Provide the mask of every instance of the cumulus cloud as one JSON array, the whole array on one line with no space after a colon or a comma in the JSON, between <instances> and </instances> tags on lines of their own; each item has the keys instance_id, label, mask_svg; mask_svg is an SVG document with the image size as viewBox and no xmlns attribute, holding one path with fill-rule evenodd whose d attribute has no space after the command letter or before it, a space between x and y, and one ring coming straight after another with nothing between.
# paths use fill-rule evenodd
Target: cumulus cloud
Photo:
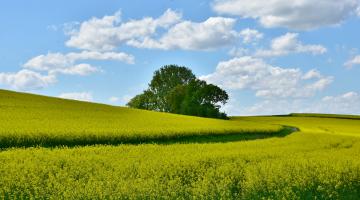
<instances>
[{"instance_id":1,"label":"cumulus cloud","mask_svg":"<svg viewBox=\"0 0 360 200\"><path fill-rule=\"evenodd\" d=\"M256 103L255 104L248 107L242 107L244 108L238 110L239 114L244 115L276 115L294 113L305 113L310 112L307 109L309 108L307 104L302 100L291 100L285 99L275 100L271 100L267 99Z\"/></svg>"},{"instance_id":2,"label":"cumulus cloud","mask_svg":"<svg viewBox=\"0 0 360 200\"><path fill-rule=\"evenodd\" d=\"M290 97L295 98L301 98L313 96L317 92L322 90L333 81L333 77L325 76L314 70L305 73L296 68L283 68L271 65L266 63L261 59L248 56L235 58L230 60L221 62L218 64L214 73L200 77L204 80L221 86L227 89L235 90L246 89L255 90L256 96L266 98L286 98Z\"/></svg>"},{"instance_id":3,"label":"cumulus cloud","mask_svg":"<svg viewBox=\"0 0 360 200\"><path fill-rule=\"evenodd\" d=\"M65 23L58 27L62 29L64 34L67 35L71 35L76 34L76 31L80 24L79 22L76 21L70 22Z\"/></svg>"},{"instance_id":4,"label":"cumulus cloud","mask_svg":"<svg viewBox=\"0 0 360 200\"><path fill-rule=\"evenodd\" d=\"M318 106L323 112L332 113L356 114L360 114L360 94L356 92L352 91L336 96L327 96L323 98L321 102Z\"/></svg>"},{"instance_id":5,"label":"cumulus cloud","mask_svg":"<svg viewBox=\"0 0 360 200\"><path fill-rule=\"evenodd\" d=\"M244 43L246 44L256 42L261 39L263 38L263 33L261 33L257 30L253 29L251 29L248 28L243 30L239 33L242 38Z\"/></svg>"},{"instance_id":6,"label":"cumulus cloud","mask_svg":"<svg viewBox=\"0 0 360 200\"><path fill-rule=\"evenodd\" d=\"M33 58L28 61L24 64L24 67L29 69L41 71L46 71L52 74L56 74L60 73L61 74L82 75L86 75L97 72L102 70L88 64L84 63L76 64L76 62L86 60L113 60L125 62L130 63L130 64L134 62L133 56L120 52L103 52L87 51L83 51L78 53L70 53L66 54L58 53L49 53L45 55L40 55Z\"/></svg>"},{"instance_id":7,"label":"cumulus cloud","mask_svg":"<svg viewBox=\"0 0 360 200\"><path fill-rule=\"evenodd\" d=\"M67 46L81 49L101 51L109 51L115 49L121 44L131 39L140 39L155 34L158 28L166 28L180 21L182 14L169 9L164 12L164 14L157 18L148 17L138 20L131 20L127 22L121 23L121 13L117 12L113 15L100 18L95 17L87 21L81 23L79 30L73 30L69 31L70 39L66 43Z\"/></svg>"},{"instance_id":8,"label":"cumulus cloud","mask_svg":"<svg viewBox=\"0 0 360 200\"><path fill-rule=\"evenodd\" d=\"M248 114L284 114L297 112L300 113L315 113L350 114L360 114L360 95L355 92L346 92L348 93L341 94L337 96L327 96L319 100L308 101L300 100L279 100L281 101L266 100L258 103L243 110Z\"/></svg>"},{"instance_id":9,"label":"cumulus cloud","mask_svg":"<svg viewBox=\"0 0 360 200\"><path fill-rule=\"evenodd\" d=\"M93 97L91 93L89 92L72 92L70 93L63 93L58 96L58 97L68 99L70 99L82 101L93 101Z\"/></svg>"},{"instance_id":10,"label":"cumulus cloud","mask_svg":"<svg viewBox=\"0 0 360 200\"><path fill-rule=\"evenodd\" d=\"M320 45L309 45L301 44L303 43L298 40L298 34L296 33L286 33L286 34L276 38L271 41L271 45L270 49L266 50L259 50L256 52L256 56L265 57L280 56L287 55L291 53L310 53L314 55L323 54L327 52L326 48Z\"/></svg>"},{"instance_id":11,"label":"cumulus cloud","mask_svg":"<svg viewBox=\"0 0 360 200\"><path fill-rule=\"evenodd\" d=\"M68 58L75 61L78 60L112 60L124 62L129 64L133 64L134 62L134 57L131 55L121 52L105 52L87 51L83 51L79 53L71 53L67 54Z\"/></svg>"},{"instance_id":12,"label":"cumulus cloud","mask_svg":"<svg viewBox=\"0 0 360 200\"><path fill-rule=\"evenodd\" d=\"M307 72L307 73L303 75L302 79L307 80L317 78L322 78L322 77L321 73L317 70L315 69L313 69Z\"/></svg>"},{"instance_id":13,"label":"cumulus cloud","mask_svg":"<svg viewBox=\"0 0 360 200\"><path fill-rule=\"evenodd\" d=\"M81 63L83 64L74 65L68 68L57 69L51 70L50 74L51 73L58 73L72 75L77 75L84 76L100 71L99 69L90 65L91 64Z\"/></svg>"},{"instance_id":14,"label":"cumulus cloud","mask_svg":"<svg viewBox=\"0 0 360 200\"><path fill-rule=\"evenodd\" d=\"M76 22L67 23L62 25L65 34L70 36L70 40L65 44L82 49L90 49L79 52L61 53L49 53L31 58L22 67L26 69L15 73L0 73L1 77L0 83L10 85L15 88L20 88L24 90L35 89L40 89L56 81L56 77L60 74L73 75L79 75L83 76L103 71L101 69L85 62L90 60L117 61L124 62L130 64L134 64L134 56L122 52L104 51L114 49L116 45L112 40L116 35L119 38L125 37L133 31L135 35L142 35L138 32L155 32L156 27L167 27L180 18L179 14L168 9L162 16L156 19L149 18L145 18L141 20L132 20L126 23L120 24L120 12L115 13L113 16L106 16L100 19L94 18L88 21L82 23ZM50 29L57 30L58 26L49 26ZM42 75L43 72L49 75Z\"/></svg>"},{"instance_id":15,"label":"cumulus cloud","mask_svg":"<svg viewBox=\"0 0 360 200\"><path fill-rule=\"evenodd\" d=\"M198 22L184 21L176 24L169 29L163 36L158 39L154 39L149 37L144 38L143 40L133 39L127 42L127 44L138 48L145 48L166 49L174 49L197 50L209 50L214 49L220 47L226 46L233 43L237 39L239 34L234 30L233 30L236 20L231 18L215 17L211 17L206 20L202 22L196 23ZM253 33L247 33L247 39L250 40L254 38Z\"/></svg>"},{"instance_id":16,"label":"cumulus cloud","mask_svg":"<svg viewBox=\"0 0 360 200\"><path fill-rule=\"evenodd\" d=\"M70 38L66 43L67 46L82 49L96 51L110 51L122 45L132 46L137 48L160 49L166 50L171 49L198 50L207 50L225 46L233 43L242 36L244 43L254 42L262 38L262 33L252 29L245 29L239 33L233 29L237 20L231 18L217 17L211 17L204 21L200 22L187 21L182 19L182 14L178 12L168 9L159 18L146 17L142 19L123 22L121 20L121 14L118 12L113 15L100 18L95 18L82 22L79 26L79 28L75 28L70 31L67 31Z\"/></svg>"},{"instance_id":17,"label":"cumulus cloud","mask_svg":"<svg viewBox=\"0 0 360 200\"><path fill-rule=\"evenodd\" d=\"M358 10L359 2L358 0L319 0L315 2L312 0L295 0L291 1L285 0L270 0L266 1L260 0L215 0L213 4L213 8L217 13L235 15L245 18L252 18L258 20L264 27L284 27L296 30L308 30L326 26L338 25L348 17L353 14Z\"/></svg>"},{"instance_id":18,"label":"cumulus cloud","mask_svg":"<svg viewBox=\"0 0 360 200\"><path fill-rule=\"evenodd\" d=\"M133 63L133 56L120 52L105 52L83 51L78 53L70 53L66 54L58 53L49 53L45 55L40 55L33 58L26 62L23 66L25 68L17 72L9 73L0 73L0 84L9 86L12 88L25 91L29 90L42 89L56 82L58 74L79 75L83 76L102 71L103 70L86 63L78 63L78 61L91 60L112 60L121 61L129 63ZM40 74L44 71L47 75Z\"/></svg>"},{"instance_id":19,"label":"cumulus cloud","mask_svg":"<svg viewBox=\"0 0 360 200\"><path fill-rule=\"evenodd\" d=\"M25 69L15 73L0 73L0 84L8 85L13 88L21 90L28 90L41 89L51 84L56 82L56 78L59 74L74 75L79 75L83 76L102 71L103 70L86 63L78 63L79 61L94 60L112 60L126 62L130 64L134 62L133 56L120 52L105 52L83 51L75 54L74 52L65 54L59 53L49 53L45 55L39 55L27 61L23 66ZM43 75L38 72L46 72L48 75Z\"/></svg>"},{"instance_id":20,"label":"cumulus cloud","mask_svg":"<svg viewBox=\"0 0 360 200\"><path fill-rule=\"evenodd\" d=\"M15 73L0 73L0 84L9 86L12 88L19 90L31 90L40 89L45 87L56 82L56 77L53 75L43 75L39 73L30 70L24 69L20 71Z\"/></svg>"},{"instance_id":21,"label":"cumulus cloud","mask_svg":"<svg viewBox=\"0 0 360 200\"><path fill-rule=\"evenodd\" d=\"M360 114L360 94L356 92L352 91L343 94L332 96L328 96L318 99L319 98L303 99L267 99L257 102L252 105L248 106L241 105L238 101L229 101L224 110L231 115L274 115L278 114L301 113L319 113L342 114Z\"/></svg>"},{"instance_id":22,"label":"cumulus cloud","mask_svg":"<svg viewBox=\"0 0 360 200\"><path fill-rule=\"evenodd\" d=\"M360 55L358 55L354 57L345 63L344 66L348 68L351 68L355 65L360 65Z\"/></svg>"}]
</instances>

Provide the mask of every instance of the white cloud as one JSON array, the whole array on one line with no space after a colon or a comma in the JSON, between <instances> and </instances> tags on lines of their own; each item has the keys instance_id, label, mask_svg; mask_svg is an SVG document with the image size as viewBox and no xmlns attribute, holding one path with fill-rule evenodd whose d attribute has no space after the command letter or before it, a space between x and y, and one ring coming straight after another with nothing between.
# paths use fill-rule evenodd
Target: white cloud
<instances>
[{"instance_id":1,"label":"white cloud","mask_svg":"<svg viewBox=\"0 0 360 200\"><path fill-rule=\"evenodd\" d=\"M242 38L243 38L243 42L246 44L256 42L261 39L263 38L263 34L261 33L257 30L247 28L243 30L239 33Z\"/></svg>"},{"instance_id":2,"label":"white cloud","mask_svg":"<svg viewBox=\"0 0 360 200\"><path fill-rule=\"evenodd\" d=\"M58 74L77 75L83 76L102 71L103 70L86 63L77 63L78 61L89 60L114 60L132 63L133 61L133 56L124 53L112 52L105 52L84 51L77 53L70 53L66 54L58 53L49 53L45 55L40 55L33 58L26 62L23 66L25 69L15 73L0 73L0 84L7 85L15 89L24 90L30 90L41 89L56 82ZM44 75L38 72L46 72L48 75Z\"/></svg>"},{"instance_id":3,"label":"white cloud","mask_svg":"<svg viewBox=\"0 0 360 200\"><path fill-rule=\"evenodd\" d=\"M76 34L76 29L79 27L80 23L76 21L72 21L74 22L70 22L62 24L60 27L63 31L64 34L67 35L71 35Z\"/></svg>"},{"instance_id":4,"label":"white cloud","mask_svg":"<svg viewBox=\"0 0 360 200\"><path fill-rule=\"evenodd\" d=\"M109 102L114 103L119 101L121 99L117 97L110 97L109 100Z\"/></svg>"},{"instance_id":5,"label":"white cloud","mask_svg":"<svg viewBox=\"0 0 360 200\"><path fill-rule=\"evenodd\" d=\"M237 57L241 57L249 54L249 50L244 48L235 48L235 47L231 49L230 50L228 53L230 56Z\"/></svg>"},{"instance_id":6,"label":"white cloud","mask_svg":"<svg viewBox=\"0 0 360 200\"><path fill-rule=\"evenodd\" d=\"M58 96L58 97L68 99L70 99L82 101L93 101L93 97L91 93L89 92L73 92L71 93L63 93Z\"/></svg>"},{"instance_id":7,"label":"white cloud","mask_svg":"<svg viewBox=\"0 0 360 200\"><path fill-rule=\"evenodd\" d=\"M231 18L215 17L211 17L206 20L202 22L196 23L198 22L184 21L176 24L169 29L163 36L158 39L153 39L149 37L146 37L142 40L134 39L127 42L128 45L134 46L138 48L172 49L197 50L209 50L229 45L233 43L237 39L239 35L233 28L235 24L236 20Z\"/></svg>"},{"instance_id":8,"label":"white cloud","mask_svg":"<svg viewBox=\"0 0 360 200\"><path fill-rule=\"evenodd\" d=\"M225 108L225 112L231 115L271 115L278 114L301 113L320 113L343 114L360 114L360 94L356 92L348 92L335 96L327 96L320 99L266 99L249 106L245 106L241 105L238 101L229 101L229 103Z\"/></svg>"},{"instance_id":9,"label":"white cloud","mask_svg":"<svg viewBox=\"0 0 360 200\"><path fill-rule=\"evenodd\" d=\"M73 61L71 61L64 55L60 53L49 53L46 55L40 55L33 58L28 61L24 64L24 67L27 68L40 71L46 71L59 68L65 68L71 66L73 63Z\"/></svg>"},{"instance_id":10,"label":"white cloud","mask_svg":"<svg viewBox=\"0 0 360 200\"><path fill-rule=\"evenodd\" d=\"M41 71L47 71L50 73L55 74L60 73L64 74L81 75L86 75L97 72L101 70L88 64L84 63L77 64L76 62L86 60L113 60L125 62L129 63L133 63L134 59L132 55L130 55L120 52L101 52L87 51L83 51L78 53L70 53L66 54L58 53L49 53L46 55L40 55L33 58L28 61L24 64L24 67L29 69Z\"/></svg>"},{"instance_id":11,"label":"white cloud","mask_svg":"<svg viewBox=\"0 0 360 200\"><path fill-rule=\"evenodd\" d=\"M310 53L314 55L323 54L327 52L326 48L320 45L305 45L301 43L298 39L298 34L296 33L286 33L286 34L276 38L271 41L271 48L268 50L259 50L256 52L256 56L265 57L280 56L287 55L291 53Z\"/></svg>"},{"instance_id":12,"label":"white cloud","mask_svg":"<svg viewBox=\"0 0 360 200\"><path fill-rule=\"evenodd\" d=\"M309 71L302 77L302 79L307 80L316 78L320 78L322 77L321 73L317 70L315 69L313 69Z\"/></svg>"},{"instance_id":13,"label":"white cloud","mask_svg":"<svg viewBox=\"0 0 360 200\"><path fill-rule=\"evenodd\" d=\"M200 22L186 21L182 19L182 14L178 12L168 9L159 18L147 17L137 20L131 20L124 22L121 21L120 12L101 18L93 18L83 22L78 26L66 31L70 38L66 43L67 46L82 49L96 51L109 51L124 45L132 46L137 48L160 49L167 50L172 49L195 50L210 50L229 45L235 43L238 39L242 39L244 43L253 43L263 38L263 34L256 30L247 28L239 32L234 30L236 20L232 18L216 17L211 17L204 21Z\"/></svg>"},{"instance_id":14,"label":"white cloud","mask_svg":"<svg viewBox=\"0 0 360 200\"><path fill-rule=\"evenodd\" d=\"M79 75L84 76L97 72L101 71L101 70L88 64L82 63L84 64L80 64L69 67L70 68L56 69L53 70L49 73L58 73L72 75Z\"/></svg>"},{"instance_id":15,"label":"white cloud","mask_svg":"<svg viewBox=\"0 0 360 200\"><path fill-rule=\"evenodd\" d=\"M217 13L235 15L245 18L252 18L258 20L264 27L284 27L296 30L308 30L326 26L338 25L348 17L353 14L358 10L359 2L358 0L318 0L315 2L312 0L295 0L291 1L285 0L269 0L265 1L261 0L215 0L213 4L213 8Z\"/></svg>"},{"instance_id":16,"label":"white cloud","mask_svg":"<svg viewBox=\"0 0 360 200\"><path fill-rule=\"evenodd\" d=\"M355 65L360 65L360 55L358 55L354 57L345 63L344 66L348 67L346 68L351 68Z\"/></svg>"},{"instance_id":17,"label":"white cloud","mask_svg":"<svg viewBox=\"0 0 360 200\"><path fill-rule=\"evenodd\" d=\"M69 35L73 34L76 29L80 24L79 22L75 21L71 22L69 22L61 24L54 24L47 26L47 29L53 31L57 31L62 30L65 35Z\"/></svg>"},{"instance_id":18,"label":"white cloud","mask_svg":"<svg viewBox=\"0 0 360 200\"><path fill-rule=\"evenodd\" d=\"M256 96L266 98L286 98L290 97L295 98L300 98L313 96L317 92L322 90L333 81L333 77L324 76L319 73L318 74L313 70L304 74L300 69L290 68L283 68L267 64L262 59L246 56L244 57L234 58L230 60L218 63L215 73L200 77L204 80L219 85L224 88L233 90L248 89L254 90L256 92Z\"/></svg>"},{"instance_id":19,"label":"white cloud","mask_svg":"<svg viewBox=\"0 0 360 200\"><path fill-rule=\"evenodd\" d=\"M254 104L254 105L247 107L245 107L240 110L239 110L242 115L277 115L281 114L298 113L302 113L309 112L305 109L308 108L308 105L305 106L306 103L302 100L294 100L280 99L278 100L265 100Z\"/></svg>"},{"instance_id":20,"label":"white cloud","mask_svg":"<svg viewBox=\"0 0 360 200\"><path fill-rule=\"evenodd\" d=\"M131 20L121 24L121 13L118 12L111 16L105 16L100 19L95 17L87 21L81 23L79 30L68 31L71 37L66 43L67 46L81 49L101 51L107 51L115 49L121 44L131 39L140 39L155 34L158 28L166 28L180 21L182 14L169 9L164 12L164 14L158 18L146 17L140 20Z\"/></svg>"},{"instance_id":21,"label":"white cloud","mask_svg":"<svg viewBox=\"0 0 360 200\"><path fill-rule=\"evenodd\" d=\"M76 62L74 61L81 60L112 60L124 62L129 64L133 64L134 62L134 57L131 55L121 52L105 52L87 51L83 51L79 53L70 53L66 55L69 59L70 60Z\"/></svg>"},{"instance_id":22,"label":"white cloud","mask_svg":"<svg viewBox=\"0 0 360 200\"><path fill-rule=\"evenodd\" d=\"M360 114L360 94L356 92L352 91L336 96L328 96L324 97L320 103L316 106L320 109L320 111L328 113L333 113L354 114Z\"/></svg>"},{"instance_id":23,"label":"white cloud","mask_svg":"<svg viewBox=\"0 0 360 200\"><path fill-rule=\"evenodd\" d=\"M12 88L20 90L31 90L40 89L45 87L56 82L56 77L53 75L43 75L39 73L25 69L22 70L16 73L0 73L0 84L7 85L11 87Z\"/></svg>"}]
</instances>

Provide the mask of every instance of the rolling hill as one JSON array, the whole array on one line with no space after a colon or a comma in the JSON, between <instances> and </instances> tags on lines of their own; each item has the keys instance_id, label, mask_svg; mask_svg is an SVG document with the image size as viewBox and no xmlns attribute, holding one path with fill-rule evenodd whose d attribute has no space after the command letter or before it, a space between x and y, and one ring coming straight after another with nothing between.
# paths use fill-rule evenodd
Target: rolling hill
<instances>
[{"instance_id":1,"label":"rolling hill","mask_svg":"<svg viewBox=\"0 0 360 200\"><path fill-rule=\"evenodd\" d=\"M360 195L360 122L355 116L312 114L296 114L285 116L233 117L229 120L218 120L131 109L119 107L0 90L0 199L357 199Z\"/></svg>"},{"instance_id":2,"label":"rolling hill","mask_svg":"<svg viewBox=\"0 0 360 200\"><path fill-rule=\"evenodd\" d=\"M0 90L0 148L4 148L18 146L55 146L59 145L68 146L98 144L146 143L153 142L164 142L178 140L188 140L198 136L237 135L244 138L256 136L257 137L264 137L271 136L278 133L283 133L283 127L276 125L260 124L245 121L221 120L203 118L133 109L86 102L41 96L37 95Z\"/></svg>"}]
</instances>

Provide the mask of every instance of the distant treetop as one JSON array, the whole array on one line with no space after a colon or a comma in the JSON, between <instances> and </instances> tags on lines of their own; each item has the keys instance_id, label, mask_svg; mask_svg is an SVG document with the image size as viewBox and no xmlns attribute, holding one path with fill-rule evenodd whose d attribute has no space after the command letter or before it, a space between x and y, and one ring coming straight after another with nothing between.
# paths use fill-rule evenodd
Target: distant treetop
<instances>
[{"instance_id":1,"label":"distant treetop","mask_svg":"<svg viewBox=\"0 0 360 200\"><path fill-rule=\"evenodd\" d=\"M225 105L228 99L228 96L226 92L217 86L212 84L208 84L204 81L197 79L190 69L182 66L172 65L167 65L154 72L154 76L149 85L149 88L141 94L137 95L128 102L127 106L134 108L143 109L180 114L206 117L227 119L226 113L220 112L220 104Z\"/></svg>"}]
</instances>

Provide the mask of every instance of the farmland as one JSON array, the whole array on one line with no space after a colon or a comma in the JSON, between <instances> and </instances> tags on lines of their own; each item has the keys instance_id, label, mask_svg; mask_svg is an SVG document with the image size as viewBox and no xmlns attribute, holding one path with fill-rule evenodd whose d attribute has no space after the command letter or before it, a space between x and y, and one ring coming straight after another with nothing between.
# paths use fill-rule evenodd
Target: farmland
<instances>
[{"instance_id":1,"label":"farmland","mask_svg":"<svg viewBox=\"0 0 360 200\"><path fill-rule=\"evenodd\" d=\"M119 107L68 100L31 95L6 91L0 91L0 106L1 110L0 117L1 121L0 126L0 132L1 148L17 146L56 146L60 145L71 146L93 144L149 143L152 142L165 142L169 140L174 140L190 138L193 136L198 136L245 133L256 133L265 136L268 134L276 133L282 130L282 126L264 124L260 126L254 122L237 122L225 120L218 120L155 112L131 109Z\"/></svg>"},{"instance_id":2,"label":"farmland","mask_svg":"<svg viewBox=\"0 0 360 200\"><path fill-rule=\"evenodd\" d=\"M0 164L0 199L26 198L47 199L186 199L194 198L203 199L339 199L357 199L360 195L360 121L357 116L298 114L286 116L233 117L229 120L218 120L153 112L25 94L1 90L0 95Z\"/></svg>"}]
</instances>

